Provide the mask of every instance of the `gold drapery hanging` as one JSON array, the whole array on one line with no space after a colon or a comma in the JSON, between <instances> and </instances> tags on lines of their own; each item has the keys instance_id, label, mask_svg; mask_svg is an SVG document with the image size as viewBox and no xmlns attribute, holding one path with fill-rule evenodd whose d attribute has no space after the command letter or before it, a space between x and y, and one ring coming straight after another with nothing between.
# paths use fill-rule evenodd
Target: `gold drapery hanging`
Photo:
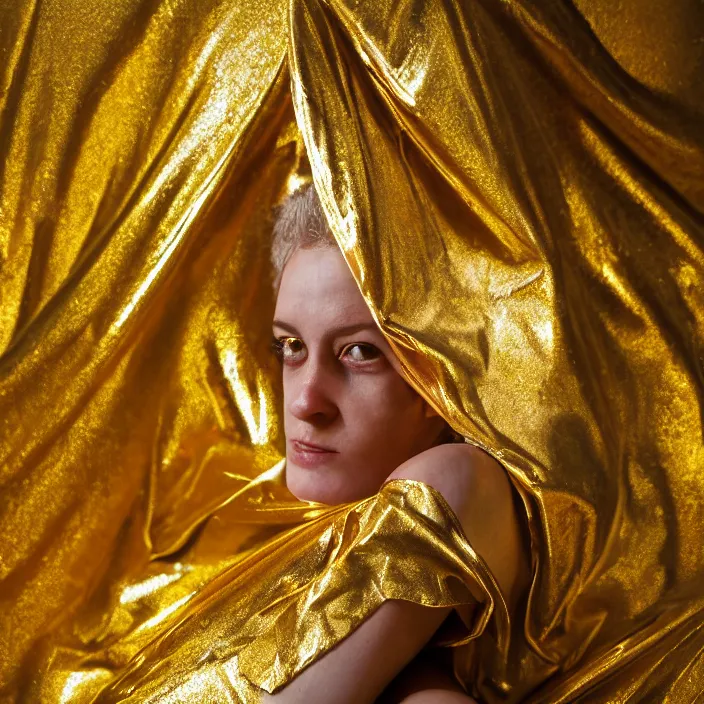
<instances>
[{"instance_id":1,"label":"gold drapery hanging","mask_svg":"<svg viewBox=\"0 0 704 704\"><path fill-rule=\"evenodd\" d=\"M704 687L704 611L702 384L704 165L704 16L696 2L527 2L249 2L96 2L89 5L50 1L0 4L0 457L0 691L7 701L148 701L254 701L334 645L384 599L404 596L428 604L475 603L474 618L455 645L455 670L469 691L485 701L693 701ZM271 206L308 176L305 152L329 222L373 312L401 356L410 379L458 430L504 463L524 501L535 574L529 597L509 625L497 587L438 496L414 483L395 483L373 500L334 510L292 501L281 482L278 372L268 352L272 298L268 257ZM321 553L304 574L287 565L283 583L327 587L316 601L282 590L279 613L267 606L268 557L283 543L288 555ZM378 576L380 549L361 560L360 540L395 546L377 599L365 587ZM425 526L410 560L403 546L411 526ZM390 506L394 519L368 532L376 510ZM276 633L296 634L297 649L277 647ZM416 565L443 579L410 579ZM226 622L207 617L214 605L230 614Z\"/></svg>"}]
</instances>

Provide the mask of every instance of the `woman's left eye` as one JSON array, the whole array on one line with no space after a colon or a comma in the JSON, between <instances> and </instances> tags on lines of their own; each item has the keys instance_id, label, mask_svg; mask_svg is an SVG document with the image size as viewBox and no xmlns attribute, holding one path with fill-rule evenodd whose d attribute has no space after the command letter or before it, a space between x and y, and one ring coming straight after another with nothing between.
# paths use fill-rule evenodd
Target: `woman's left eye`
<instances>
[{"instance_id":1,"label":"woman's left eye","mask_svg":"<svg viewBox=\"0 0 704 704\"><path fill-rule=\"evenodd\" d=\"M368 344L355 343L345 347L341 355L346 357L354 362L365 362L372 361L380 357L381 353L377 348L372 345Z\"/></svg>"},{"instance_id":2,"label":"woman's left eye","mask_svg":"<svg viewBox=\"0 0 704 704\"><path fill-rule=\"evenodd\" d=\"M286 364L296 364L305 360L307 353L306 347L302 340L292 337L284 337L280 338L274 338L272 342L272 348L279 360Z\"/></svg>"}]
</instances>

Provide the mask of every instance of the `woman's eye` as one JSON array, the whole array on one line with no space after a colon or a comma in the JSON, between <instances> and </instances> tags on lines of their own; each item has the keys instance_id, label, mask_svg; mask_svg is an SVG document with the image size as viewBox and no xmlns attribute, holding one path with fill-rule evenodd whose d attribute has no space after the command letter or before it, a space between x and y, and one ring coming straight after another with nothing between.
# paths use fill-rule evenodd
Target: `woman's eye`
<instances>
[{"instance_id":1,"label":"woman's eye","mask_svg":"<svg viewBox=\"0 0 704 704\"><path fill-rule=\"evenodd\" d=\"M378 358L381 353L377 348L369 344L364 344L356 343L348 346L344 349L342 355L353 361L358 363L372 361Z\"/></svg>"},{"instance_id":2,"label":"woman's eye","mask_svg":"<svg viewBox=\"0 0 704 704\"><path fill-rule=\"evenodd\" d=\"M306 356L306 350L305 345L300 339L291 337L286 337L282 338L277 338L274 342L274 346L278 357L285 363L290 363L294 364L303 361Z\"/></svg>"}]
</instances>

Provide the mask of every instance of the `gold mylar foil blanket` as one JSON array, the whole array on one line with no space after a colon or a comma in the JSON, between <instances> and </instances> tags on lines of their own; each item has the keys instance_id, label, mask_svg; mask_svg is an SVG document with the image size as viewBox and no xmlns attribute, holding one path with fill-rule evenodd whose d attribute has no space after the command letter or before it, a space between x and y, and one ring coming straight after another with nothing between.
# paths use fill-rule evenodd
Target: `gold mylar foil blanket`
<instances>
[{"instance_id":1,"label":"gold mylar foil blanket","mask_svg":"<svg viewBox=\"0 0 704 704\"><path fill-rule=\"evenodd\" d=\"M704 7L695 0L396 1L53 0L1 1L0 18L0 697L6 702L257 701L339 642L387 597L434 605L471 605L463 633L452 640L456 676L480 702L695 701L704 689L704 403ZM522 498L534 573L529 595L508 615L500 591L439 496L421 484L397 481L361 504L330 507L294 502L282 483L281 387L269 344L273 296L268 258L272 207L309 177L314 181L332 229L377 320L399 353L411 383L470 441L504 464Z\"/></svg>"}]
</instances>

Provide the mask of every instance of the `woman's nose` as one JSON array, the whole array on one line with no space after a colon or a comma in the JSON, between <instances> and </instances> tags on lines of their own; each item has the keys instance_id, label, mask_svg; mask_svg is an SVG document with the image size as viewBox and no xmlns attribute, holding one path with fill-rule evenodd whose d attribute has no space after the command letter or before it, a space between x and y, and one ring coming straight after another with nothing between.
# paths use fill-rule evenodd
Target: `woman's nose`
<instances>
[{"instance_id":1,"label":"woman's nose","mask_svg":"<svg viewBox=\"0 0 704 704\"><path fill-rule=\"evenodd\" d=\"M284 395L289 397L289 410L293 416L299 420L320 424L327 424L336 418L339 413L338 407L334 400L332 390L332 381L320 367L313 367L296 380L290 380L292 388L286 390L286 380L284 380Z\"/></svg>"}]
</instances>

